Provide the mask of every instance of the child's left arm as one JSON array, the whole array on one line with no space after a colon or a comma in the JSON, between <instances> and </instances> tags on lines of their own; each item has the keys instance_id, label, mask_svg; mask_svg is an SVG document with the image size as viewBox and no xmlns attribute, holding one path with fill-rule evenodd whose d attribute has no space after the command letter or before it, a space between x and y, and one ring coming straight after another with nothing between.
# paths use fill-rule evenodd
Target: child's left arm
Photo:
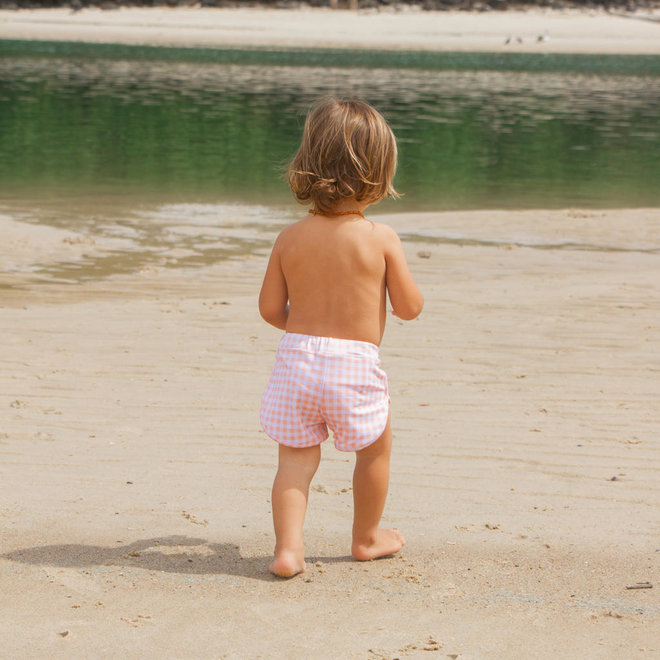
<instances>
[{"instance_id":1,"label":"child's left arm","mask_svg":"<svg viewBox=\"0 0 660 660\"><path fill-rule=\"evenodd\" d=\"M263 281L259 298L259 310L263 319L272 325L285 331L289 312L288 299L288 289L281 265L279 246L280 241L278 236L272 251Z\"/></svg>"}]
</instances>

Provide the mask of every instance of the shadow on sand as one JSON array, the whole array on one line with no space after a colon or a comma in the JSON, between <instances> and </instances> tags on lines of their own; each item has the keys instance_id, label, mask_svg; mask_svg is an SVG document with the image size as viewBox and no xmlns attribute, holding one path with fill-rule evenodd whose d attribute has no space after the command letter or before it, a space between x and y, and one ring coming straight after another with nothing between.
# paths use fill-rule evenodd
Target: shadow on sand
<instances>
[{"instance_id":1,"label":"shadow on sand","mask_svg":"<svg viewBox=\"0 0 660 660\"><path fill-rule=\"evenodd\" d=\"M4 559L30 565L76 568L101 566L106 567L131 568L192 576L212 576L216 575L237 576L268 581L281 580L268 572L268 566L273 557L242 557L238 545L227 543L209 543L205 539L174 535L172 536L139 540L129 544L122 544L114 547L74 544L51 545L20 549L1 555ZM308 562L340 563L354 561L350 556L336 557L309 557Z\"/></svg>"}]
</instances>

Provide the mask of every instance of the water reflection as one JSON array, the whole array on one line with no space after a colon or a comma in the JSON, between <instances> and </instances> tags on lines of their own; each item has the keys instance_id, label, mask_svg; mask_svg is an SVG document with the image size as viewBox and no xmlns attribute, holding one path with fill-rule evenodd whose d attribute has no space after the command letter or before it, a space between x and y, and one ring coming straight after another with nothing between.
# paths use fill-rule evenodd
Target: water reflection
<instances>
[{"instance_id":1,"label":"water reflection","mask_svg":"<svg viewBox=\"0 0 660 660\"><path fill-rule=\"evenodd\" d=\"M396 185L406 196L389 210L472 208L655 206L660 205L660 112L660 77L482 71L430 71L391 69L347 69L225 64L19 58L0 60L0 198L87 196L155 197L167 201L230 201L272 205L286 203L290 198L280 170L296 148L303 117L312 100L328 93L361 97L379 107L391 122L400 141L400 165Z\"/></svg>"}]
</instances>

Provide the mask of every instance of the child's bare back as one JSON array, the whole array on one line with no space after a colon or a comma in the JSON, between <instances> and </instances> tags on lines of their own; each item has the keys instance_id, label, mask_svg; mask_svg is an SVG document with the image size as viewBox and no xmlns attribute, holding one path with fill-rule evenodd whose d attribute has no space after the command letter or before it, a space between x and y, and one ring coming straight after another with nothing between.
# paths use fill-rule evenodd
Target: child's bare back
<instances>
[{"instance_id":1,"label":"child's bare back","mask_svg":"<svg viewBox=\"0 0 660 660\"><path fill-rule=\"evenodd\" d=\"M386 314L386 292L388 292L394 313L404 319L415 318L421 309L422 301L407 266L399 238L390 227L369 220L357 214L324 216L309 214L300 221L286 228L277 239L266 275L260 299L260 309L265 319L271 321L284 320L286 332L359 340L379 345L385 328ZM287 299L290 311L286 314ZM353 201L353 208L361 205Z\"/></svg>"}]
</instances>

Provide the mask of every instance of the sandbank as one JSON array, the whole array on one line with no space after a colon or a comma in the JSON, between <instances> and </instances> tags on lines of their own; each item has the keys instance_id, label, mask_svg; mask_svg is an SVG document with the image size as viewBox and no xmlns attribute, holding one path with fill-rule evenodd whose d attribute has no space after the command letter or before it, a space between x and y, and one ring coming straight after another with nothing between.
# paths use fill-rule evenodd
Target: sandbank
<instances>
[{"instance_id":1,"label":"sandbank","mask_svg":"<svg viewBox=\"0 0 660 660\"><path fill-rule=\"evenodd\" d=\"M536 10L477 13L459 12L427 12L415 9L352 12L319 8L284 10L258 8L236 9L195 8L123 8L109 11L93 8L73 12L67 8L38 10L0 11L0 39L73 41L168 46L242 47L255 48L331 48L409 50L608 54L660 54L660 11L649 11L621 14L602 11Z\"/></svg>"}]
</instances>

